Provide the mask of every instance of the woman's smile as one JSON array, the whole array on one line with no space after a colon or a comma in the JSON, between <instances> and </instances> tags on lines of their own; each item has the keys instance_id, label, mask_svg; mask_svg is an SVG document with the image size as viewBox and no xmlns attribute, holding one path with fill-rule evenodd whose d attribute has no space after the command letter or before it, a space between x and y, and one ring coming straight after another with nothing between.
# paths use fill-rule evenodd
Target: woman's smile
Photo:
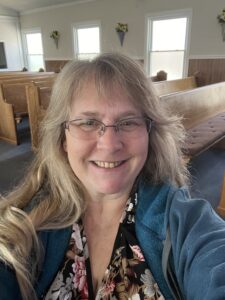
<instances>
[{"instance_id":1,"label":"woman's smile","mask_svg":"<svg viewBox=\"0 0 225 300\"><path fill-rule=\"evenodd\" d=\"M108 169L110 169L115 168L123 164L126 161L122 160L124 161L109 161L111 162L105 161L93 161L93 163L97 166L101 168Z\"/></svg>"}]
</instances>

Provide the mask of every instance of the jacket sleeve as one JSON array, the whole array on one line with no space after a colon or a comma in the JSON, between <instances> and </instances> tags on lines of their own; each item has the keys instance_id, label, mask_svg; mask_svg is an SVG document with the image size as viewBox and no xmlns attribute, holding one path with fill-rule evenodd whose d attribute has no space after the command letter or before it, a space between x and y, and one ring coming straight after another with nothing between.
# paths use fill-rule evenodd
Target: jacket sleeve
<instances>
[{"instance_id":1,"label":"jacket sleeve","mask_svg":"<svg viewBox=\"0 0 225 300\"><path fill-rule=\"evenodd\" d=\"M172 247L173 264L175 269L175 273L180 287L185 299L190 300L197 300L201 299L208 300L214 300L225 299L225 223L214 211L210 204L204 200L196 199L189 199L188 193L184 189L180 189L175 193L170 205L168 218Z\"/></svg>"},{"instance_id":2,"label":"jacket sleeve","mask_svg":"<svg viewBox=\"0 0 225 300\"><path fill-rule=\"evenodd\" d=\"M0 300L13 300L17 299L18 300L22 300L19 287L16 278L15 273L11 269L1 262L0 263Z\"/></svg>"}]
</instances>

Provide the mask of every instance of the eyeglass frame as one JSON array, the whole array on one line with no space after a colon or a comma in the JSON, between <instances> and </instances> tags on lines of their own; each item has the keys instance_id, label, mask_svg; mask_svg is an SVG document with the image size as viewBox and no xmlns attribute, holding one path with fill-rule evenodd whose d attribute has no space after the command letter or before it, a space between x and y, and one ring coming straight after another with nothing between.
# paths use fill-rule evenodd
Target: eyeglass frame
<instances>
[{"instance_id":1,"label":"eyeglass frame","mask_svg":"<svg viewBox=\"0 0 225 300\"><path fill-rule=\"evenodd\" d=\"M103 136L105 132L107 127L115 128L114 129L114 130L116 133L120 131L120 126L119 126L121 122L128 121L134 119L141 119L145 121L146 123L146 129L149 135L152 127L152 125L154 122L151 118L147 117L131 117L129 118L122 119L118 121L111 125L107 125L101 121L91 118L90 119L80 118L75 119L67 121L65 121L61 124L65 130L66 128L70 133L69 127L70 123L74 122L75 121L79 121L83 120L94 121L98 123L101 125L100 129L95 133L99 133L98 134L99 137ZM77 125L78 127L80 126L78 125ZM84 132L86 131L84 130L83 130ZM74 137L73 134L72 136Z\"/></svg>"}]
</instances>

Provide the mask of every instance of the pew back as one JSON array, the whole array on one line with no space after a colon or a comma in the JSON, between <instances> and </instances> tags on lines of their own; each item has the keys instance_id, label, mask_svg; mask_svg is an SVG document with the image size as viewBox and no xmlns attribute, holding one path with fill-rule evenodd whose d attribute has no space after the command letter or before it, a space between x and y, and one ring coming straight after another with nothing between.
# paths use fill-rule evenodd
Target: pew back
<instances>
[{"instance_id":1,"label":"pew back","mask_svg":"<svg viewBox=\"0 0 225 300\"><path fill-rule=\"evenodd\" d=\"M167 95L160 97L163 104L171 113L179 115L183 117L182 121L185 128L188 129L193 127L201 122L206 120L210 117L215 115L221 112L225 111L225 81L220 83L214 84L201 87L190 90Z\"/></svg>"},{"instance_id":2,"label":"pew back","mask_svg":"<svg viewBox=\"0 0 225 300\"><path fill-rule=\"evenodd\" d=\"M171 114L175 114L182 117L182 121L187 133L186 143L183 149L187 161L191 158L205 151L219 142L225 139L225 82L214 84L194 89L189 91L179 92L167 95L160 98L164 106Z\"/></svg>"},{"instance_id":3,"label":"pew back","mask_svg":"<svg viewBox=\"0 0 225 300\"><path fill-rule=\"evenodd\" d=\"M168 80L157 82L153 82L154 90L155 88L155 93L159 96L165 95L176 92L193 89L197 87L197 85L196 80L194 76L190 76L185 78L173 80Z\"/></svg>"},{"instance_id":4,"label":"pew back","mask_svg":"<svg viewBox=\"0 0 225 300\"><path fill-rule=\"evenodd\" d=\"M27 108L26 93L25 87L29 82L36 81L45 85L49 82L49 84L55 80L56 76L55 73L54 75L38 76L31 76L24 78L20 78L8 80L6 80L2 82L0 80L0 94L4 101L13 105L14 107L14 112L16 115L20 115L22 116L27 114L28 112Z\"/></svg>"}]
</instances>

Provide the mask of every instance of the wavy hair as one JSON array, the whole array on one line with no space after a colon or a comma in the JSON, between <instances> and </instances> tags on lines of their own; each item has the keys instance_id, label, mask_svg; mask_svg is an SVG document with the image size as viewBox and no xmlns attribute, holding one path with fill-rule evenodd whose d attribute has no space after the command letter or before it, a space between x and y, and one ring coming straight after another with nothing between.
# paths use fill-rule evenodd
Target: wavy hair
<instances>
[{"instance_id":1,"label":"wavy hair","mask_svg":"<svg viewBox=\"0 0 225 300\"><path fill-rule=\"evenodd\" d=\"M187 171L182 156L181 148L184 138L183 129L179 120L176 116L169 116L160 101L155 95L152 83L146 76L141 66L133 60L124 55L116 53L107 53L99 56L91 61L75 61L68 63L57 77L53 87L50 103L40 129L40 143L34 159L24 180L13 191L0 201L0 258L2 262L14 269L21 291L24 300L36 299L34 291L32 287L39 267L41 249L36 232L42 230L63 228L72 225L84 212L86 205L84 197L82 184L73 172L68 162L67 156L63 148L65 137L64 129L62 123L69 118L71 105L90 81L94 81L99 92L106 94L115 91L118 87L124 91L134 105L146 116L154 120L149 139L149 151L146 163L140 175L152 184L167 182L180 186L186 183L187 177ZM31 264L28 263L31 252L35 254ZM18 240L18 236L23 237Z\"/></svg>"}]
</instances>

